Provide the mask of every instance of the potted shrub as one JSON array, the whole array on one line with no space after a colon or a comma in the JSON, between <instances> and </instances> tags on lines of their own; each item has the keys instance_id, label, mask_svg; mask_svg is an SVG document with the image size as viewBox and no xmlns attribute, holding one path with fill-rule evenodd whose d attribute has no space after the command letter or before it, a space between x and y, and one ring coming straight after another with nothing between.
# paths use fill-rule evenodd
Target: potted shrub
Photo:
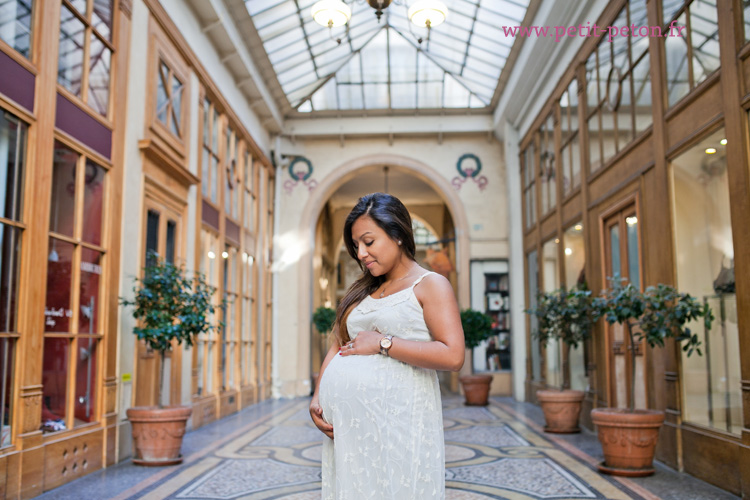
<instances>
[{"instance_id":1,"label":"potted shrub","mask_svg":"<svg viewBox=\"0 0 750 500\"><path fill-rule=\"evenodd\" d=\"M314 312L312 316L312 321L315 328L321 336L319 347L323 358L327 350L326 341L326 335L332 330L336 317L336 311L330 307L320 306ZM313 392L316 386L319 375L319 372L312 372L312 385L311 392Z\"/></svg>"},{"instance_id":2,"label":"potted shrub","mask_svg":"<svg viewBox=\"0 0 750 500\"><path fill-rule=\"evenodd\" d=\"M161 359L157 398L158 406L146 407L133 407L126 411L132 426L134 449L133 463L144 465L170 465L182 462L180 450L187 420L191 416L192 408L188 406L169 406L164 408L161 404L165 352L183 343L192 346L195 335L212 331L217 325L212 324L211 316L217 311L211 300L216 288L207 284L203 276L197 273L190 276L184 267L171 264L161 259L154 253L150 253L142 278L135 278L134 296L132 300L121 298L121 305L133 307L132 314L139 324L134 329L134 334L152 350L157 352Z\"/></svg>"},{"instance_id":3,"label":"potted shrub","mask_svg":"<svg viewBox=\"0 0 750 500\"><path fill-rule=\"evenodd\" d=\"M603 299L593 296L591 291L582 286L576 286L570 290L560 289L538 295L536 308L526 310L527 313L536 316L539 325L532 335L545 345L552 339L556 339L562 343L564 360L566 360L571 347L575 348L589 338L595 324L603 313ZM584 395L583 391L570 389L571 380L569 363L563 371L563 384L559 390L537 390L536 395L544 413L546 422L545 431L556 433L572 433L579 432L579 416Z\"/></svg>"},{"instance_id":4,"label":"potted shrub","mask_svg":"<svg viewBox=\"0 0 750 500\"><path fill-rule=\"evenodd\" d=\"M473 348L479 345L482 341L486 340L493 335L492 322L492 318L488 315L479 311L471 309L466 309L460 313L464 335L466 348L470 350L469 360L472 374L459 377L459 380L463 386L465 398L465 404L470 405L483 406L488 404L488 398L492 376L488 374L474 374L473 359Z\"/></svg>"},{"instance_id":5,"label":"potted shrub","mask_svg":"<svg viewBox=\"0 0 750 500\"><path fill-rule=\"evenodd\" d=\"M664 346L667 338L684 341L683 349L690 356L694 351L701 355L699 338L686 325L692 321L703 318L705 329L709 330L714 316L707 304L702 304L688 294L678 292L671 286L660 284L655 287L648 287L643 293L631 284L624 285L622 279L615 277L612 281L614 285L605 292L606 304L606 320L611 324L618 323L623 326L632 346L638 341L643 341L651 347ZM630 408L598 408L591 411L592 421L597 426L599 439L602 445L605 461L598 467L601 472L626 476L643 476L653 474L652 462L660 428L664 420L664 411L635 408L635 356L631 356Z\"/></svg>"}]
</instances>

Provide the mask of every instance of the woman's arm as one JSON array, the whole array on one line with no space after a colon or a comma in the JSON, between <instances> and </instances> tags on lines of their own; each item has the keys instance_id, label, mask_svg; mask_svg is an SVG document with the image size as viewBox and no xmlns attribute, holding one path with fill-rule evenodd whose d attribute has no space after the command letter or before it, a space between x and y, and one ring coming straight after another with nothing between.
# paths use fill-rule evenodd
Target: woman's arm
<instances>
[{"instance_id":1,"label":"woman's arm","mask_svg":"<svg viewBox=\"0 0 750 500\"><path fill-rule=\"evenodd\" d=\"M431 274L415 287L414 292L422 306L425 322L433 338L430 342L404 340L396 337L392 339L392 345L389 351L389 356L412 365L431 369L457 371L463 366L465 355L464 336L457 302L450 282L441 275ZM365 331L358 333L353 349L341 348L341 356L379 354L381 333L372 331Z\"/></svg>"},{"instance_id":2,"label":"woman's arm","mask_svg":"<svg viewBox=\"0 0 750 500\"><path fill-rule=\"evenodd\" d=\"M333 439L333 427L322 418L322 409L319 404L319 396L318 396L320 381L327 366L339 350L339 346L334 342L328 352L323 362L318 376L309 408L310 414L314 423L318 429L331 439ZM332 337L335 338L335 333Z\"/></svg>"}]
</instances>

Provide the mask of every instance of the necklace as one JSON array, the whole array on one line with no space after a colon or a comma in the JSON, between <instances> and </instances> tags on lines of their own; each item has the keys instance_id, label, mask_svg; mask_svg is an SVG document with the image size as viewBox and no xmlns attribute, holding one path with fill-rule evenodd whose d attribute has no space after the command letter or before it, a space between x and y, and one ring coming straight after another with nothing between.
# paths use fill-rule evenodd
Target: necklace
<instances>
[{"instance_id":1,"label":"necklace","mask_svg":"<svg viewBox=\"0 0 750 500\"><path fill-rule=\"evenodd\" d=\"M391 283L401 281L405 279L412 274L412 273L414 269L412 269L404 276L385 285L383 291L380 293L379 298L383 298L386 292L387 286L389 286Z\"/></svg>"}]
</instances>

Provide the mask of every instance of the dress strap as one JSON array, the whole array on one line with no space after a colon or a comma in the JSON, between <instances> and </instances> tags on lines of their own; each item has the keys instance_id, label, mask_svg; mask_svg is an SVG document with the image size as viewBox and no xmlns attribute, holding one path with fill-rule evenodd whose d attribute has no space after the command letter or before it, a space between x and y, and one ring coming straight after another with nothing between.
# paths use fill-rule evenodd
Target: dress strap
<instances>
[{"instance_id":1,"label":"dress strap","mask_svg":"<svg viewBox=\"0 0 750 500\"><path fill-rule=\"evenodd\" d=\"M429 271L425 273L418 278L412 283L411 288L413 288L417 285L427 276L431 274L435 274L435 272L431 271Z\"/></svg>"}]
</instances>

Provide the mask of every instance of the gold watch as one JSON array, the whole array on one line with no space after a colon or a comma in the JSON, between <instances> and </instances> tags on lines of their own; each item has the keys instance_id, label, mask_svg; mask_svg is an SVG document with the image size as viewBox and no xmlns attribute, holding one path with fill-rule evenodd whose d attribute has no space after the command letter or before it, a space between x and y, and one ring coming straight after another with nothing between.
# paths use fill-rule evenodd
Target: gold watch
<instances>
[{"instance_id":1,"label":"gold watch","mask_svg":"<svg viewBox=\"0 0 750 500\"><path fill-rule=\"evenodd\" d=\"M380 353L385 356L389 356L389 350L392 346L392 341L393 335L384 335L380 341Z\"/></svg>"}]
</instances>

